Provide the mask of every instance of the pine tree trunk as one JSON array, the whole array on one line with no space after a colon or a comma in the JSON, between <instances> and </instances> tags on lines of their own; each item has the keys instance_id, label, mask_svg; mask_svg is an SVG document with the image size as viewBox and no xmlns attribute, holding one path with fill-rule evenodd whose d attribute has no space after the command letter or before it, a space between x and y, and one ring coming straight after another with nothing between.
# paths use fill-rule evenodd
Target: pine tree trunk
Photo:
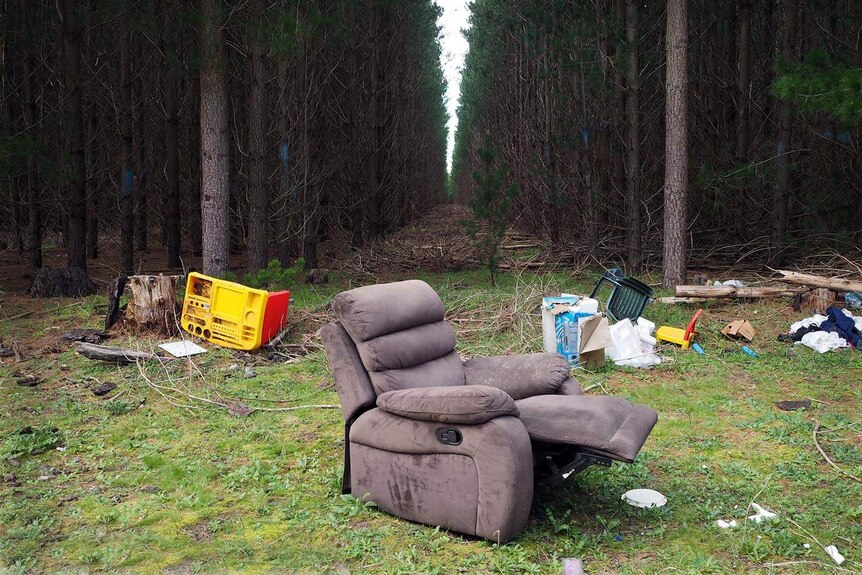
<instances>
[{"instance_id":1,"label":"pine tree trunk","mask_svg":"<svg viewBox=\"0 0 862 575\"><path fill-rule=\"evenodd\" d=\"M199 6L202 17L202 26L200 39L202 63L200 77L200 146L203 273L221 278L227 271L229 243L228 229L229 175L229 150L226 81L224 65L224 39L221 31L220 0L200 0Z\"/></svg>"},{"instance_id":2,"label":"pine tree trunk","mask_svg":"<svg viewBox=\"0 0 862 575\"><path fill-rule=\"evenodd\" d=\"M42 257L42 216L38 169L33 154L28 154L26 162L26 174L28 217L28 247L30 254L30 265L35 270L41 268L43 264ZM37 116L33 88L32 74L33 70L33 57L31 49L25 49L23 57L23 67L24 77L23 86L24 108L24 121L26 129L34 125ZM22 12L26 0L22 0Z\"/></svg>"},{"instance_id":3,"label":"pine tree trunk","mask_svg":"<svg viewBox=\"0 0 862 575\"><path fill-rule=\"evenodd\" d=\"M739 0L740 9L738 43L738 97L736 158L738 162L747 162L749 158L750 136L750 97L751 53L751 18L752 0ZM737 238L741 240L747 237L746 214L747 207L746 190L734 190L731 203L732 217Z\"/></svg>"},{"instance_id":4,"label":"pine tree trunk","mask_svg":"<svg viewBox=\"0 0 862 575\"><path fill-rule=\"evenodd\" d=\"M781 98L778 103L778 126L775 153L775 168L776 176L774 196L774 225L772 233L772 250L770 260L771 266L782 265L785 257L784 253L790 191L790 166L788 157L791 150L793 104ZM785 0L785 15L784 36L782 42L782 55L788 62L792 61L794 52L793 48L796 34L798 5L796 0Z\"/></svg>"},{"instance_id":5,"label":"pine tree trunk","mask_svg":"<svg viewBox=\"0 0 862 575\"><path fill-rule=\"evenodd\" d=\"M144 61L142 48L138 46L137 53L136 78L134 82L134 88L133 102L137 100L134 116L134 164L135 184L134 188L135 210L135 230L136 250L143 252L148 249L148 207L147 188L148 178L146 162L145 123L147 117L146 102L144 95Z\"/></svg>"},{"instance_id":6,"label":"pine tree trunk","mask_svg":"<svg viewBox=\"0 0 862 575\"><path fill-rule=\"evenodd\" d=\"M640 178L640 142L639 85L639 59L637 5L636 0L626 0L626 36L628 55L626 70L626 118L628 127L627 140L626 168L627 260L630 273L635 274L641 272L642 262L641 244L642 240Z\"/></svg>"},{"instance_id":7,"label":"pine tree trunk","mask_svg":"<svg viewBox=\"0 0 862 575\"><path fill-rule=\"evenodd\" d=\"M84 126L82 108L81 53L81 34L78 19L79 3L74 0L62 0L61 8L66 100L66 113L65 122L69 139L69 151L71 159L71 178L66 196L68 212L66 227L67 265L71 268L81 268L85 273L87 268L86 249L86 173L84 151Z\"/></svg>"},{"instance_id":8,"label":"pine tree trunk","mask_svg":"<svg viewBox=\"0 0 862 575\"><path fill-rule=\"evenodd\" d=\"M295 213L296 209L290 182L290 153L288 111L288 63L279 60L278 67L278 90L277 99L278 103L279 171L280 176L279 183L277 229L277 238L278 258L282 267L286 268L290 265L290 261L298 252L296 237L296 220Z\"/></svg>"},{"instance_id":9,"label":"pine tree trunk","mask_svg":"<svg viewBox=\"0 0 862 575\"><path fill-rule=\"evenodd\" d=\"M194 256L202 256L203 233L202 212L202 196L201 191L202 187L201 136L200 100L197 101L198 106L193 111L189 120L191 131L189 139L191 143L191 149L189 155L191 162L188 171L190 175L187 203L189 242L191 246L191 251ZM198 78L193 81L183 81L187 86L190 82L193 87L192 93L200 91L200 79Z\"/></svg>"},{"instance_id":10,"label":"pine tree trunk","mask_svg":"<svg viewBox=\"0 0 862 575\"><path fill-rule=\"evenodd\" d=\"M249 15L249 36L251 36L248 111L248 145L249 163L248 186L249 210L247 247L247 272L253 273L266 267L268 256L269 193L264 181L264 156L265 152L264 135L264 70L262 50L257 35L261 26L263 0L256 0L252 3Z\"/></svg>"},{"instance_id":11,"label":"pine tree trunk","mask_svg":"<svg viewBox=\"0 0 862 575\"><path fill-rule=\"evenodd\" d=\"M180 80L174 70L174 66L169 58L163 66L163 89L165 96L166 134L165 150L166 172L166 227L168 268L177 268L181 266L181 204L179 158L179 122L177 100L177 85ZM161 51L167 58L173 57L176 51L175 37L169 9L162 7Z\"/></svg>"},{"instance_id":12,"label":"pine tree trunk","mask_svg":"<svg viewBox=\"0 0 862 575\"><path fill-rule=\"evenodd\" d=\"M120 178L121 194L121 271L125 274L132 274L134 270L133 252L134 248L134 195L133 191L134 181L134 175L132 163L132 125L133 103L131 63L131 34L129 28L128 8L124 10L120 18L120 29L121 41L120 48L121 84L120 88L121 94L120 124L121 140L121 171Z\"/></svg>"},{"instance_id":13,"label":"pine tree trunk","mask_svg":"<svg viewBox=\"0 0 862 575\"><path fill-rule=\"evenodd\" d=\"M664 203L664 243L663 282L666 288L686 283L687 244L688 134L688 117L687 44L688 40L687 21L687 0L669 0L667 7L666 112L666 157Z\"/></svg>"}]
</instances>

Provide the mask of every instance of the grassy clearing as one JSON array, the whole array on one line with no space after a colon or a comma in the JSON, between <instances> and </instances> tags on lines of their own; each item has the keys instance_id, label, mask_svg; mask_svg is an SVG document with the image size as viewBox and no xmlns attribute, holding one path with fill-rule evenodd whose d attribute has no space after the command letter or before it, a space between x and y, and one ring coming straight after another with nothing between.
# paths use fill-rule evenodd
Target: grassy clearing
<instances>
[{"instance_id":1,"label":"grassy clearing","mask_svg":"<svg viewBox=\"0 0 862 575\"><path fill-rule=\"evenodd\" d=\"M219 409L188 409L171 405L143 381L136 366L114 367L79 358L59 336L68 327L99 327L104 309L103 297L74 301L36 301L9 295L3 299L4 316L35 310L30 317L0 322L0 341L21 341L24 360L2 359L0 378L0 573L160 572L345 573L559 573L561 557L584 557L589 573L832 573L838 570L816 542L836 545L848 559L842 568L854 573L862 563L862 486L832 470L814 449L811 434L815 419L821 423L820 442L833 459L851 474L862 476L862 352L847 350L823 355L778 343L774 338L798 315L776 303L707 303L700 330L707 357L666 349L667 363L646 372L608 366L595 373L577 373L582 384L655 407L661 418L635 465L589 470L554 493L541 493L527 529L515 543L501 547L397 520L340 495L342 424L338 410L261 411L239 418ZM541 343L536 305L542 292L589 291L594 276L504 275L492 290L479 272L423 275L440 293L459 332L461 352L466 355L539 350ZM210 352L196 360L206 383L182 366L169 373L151 367L145 372L152 381L171 380L198 394L240 399L253 406L274 406L338 403L322 351L290 363L208 347ZM331 295L351 284L337 278L323 289L304 286L293 292L294 342L320 323ZM751 359L717 332L725 321L747 316L759 331L754 346L762 357ZM752 499L781 515L779 522L724 531L714 526L715 519L743 518ZM637 511L618 500L626 489L643 486L662 490L671 502L662 510ZM659 324L684 325L694 308L652 304L645 315ZM807 412L778 412L772 402L803 397L817 399ZM110 399L94 397L88 388L97 381L118 384ZM18 376L34 373L43 381L33 389L16 385ZM136 339L133 343L147 349L156 342ZM242 376L246 364L255 371L253 379Z\"/></svg>"}]
</instances>

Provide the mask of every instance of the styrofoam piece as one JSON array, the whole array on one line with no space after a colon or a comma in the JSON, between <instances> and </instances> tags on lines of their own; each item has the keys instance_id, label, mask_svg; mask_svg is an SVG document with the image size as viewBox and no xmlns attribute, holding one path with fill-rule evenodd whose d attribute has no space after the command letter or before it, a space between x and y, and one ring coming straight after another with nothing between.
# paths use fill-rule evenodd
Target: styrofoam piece
<instances>
[{"instance_id":1,"label":"styrofoam piece","mask_svg":"<svg viewBox=\"0 0 862 575\"><path fill-rule=\"evenodd\" d=\"M650 335L644 335L643 333L639 333L639 338L641 342L649 346L654 347L657 343L657 339Z\"/></svg>"},{"instance_id":2,"label":"styrofoam piece","mask_svg":"<svg viewBox=\"0 0 862 575\"><path fill-rule=\"evenodd\" d=\"M641 508L651 508L664 506L668 501L664 495L657 491L650 489L633 489L624 493L620 498L630 505Z\"/></svg>"},{"instance_id":3,"label":"styrofoam piece","mask_svg":"<svg viewBox=\"0 0 862 575\"><path fill-rule=\"evenodd\" d=\"M157 346L166 351L175 357L186 357L203 353L205 353L207 350L188 340L180 340L182 341L177 341L161 344Z\"/></svg>"},{"instance_id":4,"label":"styrofoam piece","mask_svg":"<svg viewBox=\"0 0 862 575\"><path fill-rule=\"evenodd\" d=\"M753 522L759 523L773 519L777 517L777 514L766 509L756 503L752 503L750 507L756 511L755 515L748 516L748 520L755 521Z\"/></svg>"},{"instance_id":5,"label":"styrofoam piece","mask_svg":"<svg viewBox=\"0 0 862 575\"><path fill-rule=\"evenodd\" d=\"M727 521L721 520L717 520L716 523L717 526L723 529L735 528L738 525L736 520Z\"/></svg>"},{"instance_id":6,"label":"styrofoam piece","mask_svg":"<svg viewBox=\"0 0 862 575\"><path fill-rule=\"evenodd\" d=\"M642 353L639 336L634 326L629 318L625 318L610 327L610 332L612 343L606 350L607 356L614 361L632 358Z\"/></svg>"},{"instance_id":7,"label":"styrofoam piece","mask_svg":"<svg viewBox=\"0 0 862 575\"><path fill-rule=\"evenodd\" d=\"M845 557L841 554L835 545L830 545L824 548L828 555L837 563L835 564L841 565L845 561Z\"/></svg>"},{"instance_id":8,"label":"styrofoam piece","mask_svg":"<svg viewBox=\"0 0 862 575\"><path fill-rule=\"evenodd\" d=\"M598 312L599 304L598 300L591 298L586 297L580 300L578 306L582 313L586 313L597 314Z\"/></svg>"},{"instance_id":9,"label":"styrofoam piece","mask_svg":"<svg viewBox=\"0 0 862 575\"><path fill-rule=\"evenodd\" d=\"M643 317L638 317L637 320L638 331L647 335L652 335L656 328L656 324L653 322Z\"/></svg>"}]
</instances>

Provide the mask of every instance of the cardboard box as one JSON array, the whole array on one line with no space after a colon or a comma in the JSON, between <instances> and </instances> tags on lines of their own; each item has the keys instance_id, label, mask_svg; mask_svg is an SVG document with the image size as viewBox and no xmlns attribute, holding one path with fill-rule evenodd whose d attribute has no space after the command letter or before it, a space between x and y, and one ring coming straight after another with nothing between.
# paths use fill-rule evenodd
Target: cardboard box
<instances>
[{"instance_id":1,"label":"cardboard box","mask_svg":"<svg viewBox=\"0 0 862 575\"><path fill-rule=\"evenodd\" d=\"M754 338L756 331L752 325L748 320L739 320L739 319L731 322L724 327L720 332L731 339L745 339L746 341L750 341Z\"/></svg>"},{"instance_id":2,"label":"cardboard box","mask_svg":"<svg viewBox=\"0 0 862 575\"><path fill-rule=\"evenodd\" d=\"M584 298L566 295L555 297L544 297L542 303L543 349L549 353L561 353L571 365L581 365L591 369L602 366L605 360L604 347L611 341L607 319L603 316L592 313L573 310Z\"/></svg>"}]
</instances>

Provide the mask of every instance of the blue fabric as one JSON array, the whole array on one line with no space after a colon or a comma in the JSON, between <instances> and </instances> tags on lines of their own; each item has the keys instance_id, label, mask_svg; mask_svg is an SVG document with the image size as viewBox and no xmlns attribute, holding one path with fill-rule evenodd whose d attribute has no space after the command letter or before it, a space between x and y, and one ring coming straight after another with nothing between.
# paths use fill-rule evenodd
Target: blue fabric
<instances>
[{"instance_id":1,"label":"blue fabric","mask_svg":"<svg viewBox=\"0 0 862 575\"><path fill-rule=\"evenodd\" d=\"M830 306L827 310L828 319L819 326L824 331L837 333L841 337L848 341L851 345L857 348L862 344L862 332L856 329L854 320L843 313L842 309Z\"/></svg>"}]
</instances>

